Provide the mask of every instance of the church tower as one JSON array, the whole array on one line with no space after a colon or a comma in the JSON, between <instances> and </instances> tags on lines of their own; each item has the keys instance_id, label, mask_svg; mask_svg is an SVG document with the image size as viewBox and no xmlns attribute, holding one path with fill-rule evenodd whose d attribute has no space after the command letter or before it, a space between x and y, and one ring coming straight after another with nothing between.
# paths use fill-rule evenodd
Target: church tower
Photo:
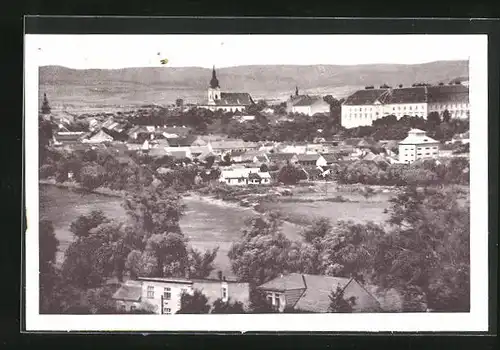
<instances>
[{"instance_id":1,"label":"church tower","mask_svg":"<svg viewBox=\"0 0 500 350\"><path fill-rule=\"evenodd\" d=\"M213 66L212 77L210 81L210 85L208 91L208 103L211 104L215 104L215 100L220 100L221 96L220 88L218 78L217 80L215 68Z\"/></svg>"}]
</instances>

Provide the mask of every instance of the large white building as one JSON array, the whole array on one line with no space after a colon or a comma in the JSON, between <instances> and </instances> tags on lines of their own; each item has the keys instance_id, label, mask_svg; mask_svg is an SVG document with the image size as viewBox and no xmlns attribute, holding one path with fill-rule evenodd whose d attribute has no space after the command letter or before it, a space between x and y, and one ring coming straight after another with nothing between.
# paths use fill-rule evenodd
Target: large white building
<instances>
[{"instance_id":1,"label":"large white building","mask_svg":"<svg viewBox=\"0 0 500 350\"><path fill-rule=\"evenodd\" d=\"M417 129L412 129L408 132L408 136L403 140L399 142L399 162L408 164L420 159L436 158L438 156L439 148L439 142L427 136L425 132L421 130Z\"/></svg>"},{"instance_id":2,"label":"large white building","mask_svg":"<svg viewBox=\"0 0 500 350\"><path fill-rule=\"evenodd\" d=\"M357 91L346 99L341 108L341 123L344 128L352 128L362 126L371 126L373 121L389 115L394 115L399 119L404 116L416 116L426 118L430 112L438 112L442 116L446 109L450 114L451 118L467 118L469 115L469 102L468 87L461 85L445 85L441 86L424 86L405 88L366 89Z\"/></svg>"},{"instance_id":3,"label":"large white building","mask_svg":"<svg viewBox=\"0 0 500 350\"><path fill-rule=\"evenodd\" d=\"M249 93L237 93L221 92L219 82L217 78L215 68L213 68L212 74L212 78L211 78L207 96L208 100L199 106L213 111L220 110L227 112L243 112L248 107L255 103Z\"/></svg>"}]
</instances>

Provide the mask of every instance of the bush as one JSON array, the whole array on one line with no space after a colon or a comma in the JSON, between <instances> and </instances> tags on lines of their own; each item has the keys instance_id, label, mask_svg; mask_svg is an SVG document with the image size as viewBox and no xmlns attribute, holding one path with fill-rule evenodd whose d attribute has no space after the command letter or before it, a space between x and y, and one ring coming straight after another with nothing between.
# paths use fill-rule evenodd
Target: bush
<instances>
[{"instance_id":1,"label":"bush","mask_svg":"<svg viewBox=\"0 0 500 350\"><path fill-rule=\"evenodd\" d=\"M41 179L45 179L47 178L55 175L57 170L55 166L51 164L45 164L41 166L39 170L39 175Z\"/></svg>"}]
</instances>

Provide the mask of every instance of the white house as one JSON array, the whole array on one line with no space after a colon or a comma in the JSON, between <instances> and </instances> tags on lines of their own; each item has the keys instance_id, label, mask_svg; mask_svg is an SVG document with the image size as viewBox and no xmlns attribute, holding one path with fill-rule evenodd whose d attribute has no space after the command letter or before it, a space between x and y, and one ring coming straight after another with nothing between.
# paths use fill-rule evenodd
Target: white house
<instances>
[{"instance_id":1,"label":"white house","mask_svg":"<svg viewBox=\"0 0 500 350\"><path fill-rule=\"evenodd\" d=\"M318 113L330 113L330 105L320 96L298 95L298 89L295 96L291 96L287 103L287 113L299 113L304 114L308 116L312 116Z\"/></svg>"},{"instance_id":2,"label":"white house","mask_svg":"<svg viewBox=\"0 0 500 350\"><path fill-rule=\"evenodd\" d=\"M240 186L252 184L267 185L271 183L271 177L269 172L260 172L260 168L236 168L238 169L224 170L222 171L219 180L221 182L230 185Z\"/></svg>"},{"instance_id":3,"label":"white house","mask_svg":"<svg viewBox=\"0 0 500 350\"><path fill-rule=\"evenodd\" d=\"M322 155L318 154L297 154L298 163L303 166L318 166L322 167L327 165L327 161L326 160Z\"/></svg>"},{"instance_id":4,"label":"white house","mask_svg":"<svg viewBox=\"0 0 500 350\"><path fill-rule=\"evenodd\" d=\"M442 86L438 86L428 87L428 112L437 112L442 116L445 110L449 112L451 118L457 118L464 119L469 117L470 110L469 97L469 89L467 86L459 85L446 85Z\"/></svg>"},{"instance_id":5,"label":"white house","mask_svg":"<svg viewBox=\"0 0 500 350\"><path fill-rule=\"evenodd\" d=\"M434 158L438 158L439 146L439 142L427 136L425 132L421 130L417 129L412 129L408 132L408 136L403 140L399 142L399 159L400 163L404 163L408 164L413 162L419 159Z\"/></svg>"},{"instance_id":6,"label":"white house","mask_svg":"<svg viewBox=\"0 0 500 350\"><path fill-rule=\"evenodd\" d=\"M200 291L208 298L210 305L216 300L220 298L224 301L232 300L241 302L246 306L249 300L249 290L248 283L243 283L222 279L218 280L200 279L172 278L138 277L137 280L129 280L124 283L113 296L113 300L115 300L118 310L123 311L131 311L139 309L145 309L150 310L157 314L172 315L178 312L181 307L181 296L183 292L191 294L196 290Z\"/></svg>"}]
</instances>

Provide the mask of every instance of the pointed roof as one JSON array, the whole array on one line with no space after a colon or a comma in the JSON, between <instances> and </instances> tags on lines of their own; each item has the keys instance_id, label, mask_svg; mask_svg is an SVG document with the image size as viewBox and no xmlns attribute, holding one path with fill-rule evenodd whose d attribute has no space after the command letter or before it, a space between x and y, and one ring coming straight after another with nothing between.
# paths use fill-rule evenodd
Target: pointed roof
<instances>
[{"instance_id":1,"label":"pointed roof","mask_svg":"<svg viewBox=\"0 0 500 350\"><path fill-rule=\"evenodd\" d=\"M216 75L215 66L213 66L212 77L210 81L210 88L214 89L216 88L220 88L218 79L217 79Z\"/></svg>"}]
</instances>

